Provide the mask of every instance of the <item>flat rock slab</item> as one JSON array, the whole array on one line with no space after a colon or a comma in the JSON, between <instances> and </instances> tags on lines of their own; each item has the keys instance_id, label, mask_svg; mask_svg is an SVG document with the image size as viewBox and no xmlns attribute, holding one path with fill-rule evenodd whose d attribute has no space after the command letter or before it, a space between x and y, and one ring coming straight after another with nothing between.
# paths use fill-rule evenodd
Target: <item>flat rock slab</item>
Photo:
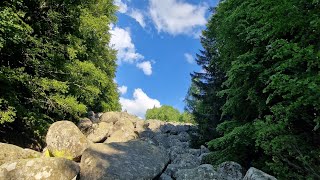
<instances>
[{"instance_id":1,"label":"flat rock slab","mask_svg":"<svg viewBox=\"0 0 320 180\"><path fill-rule=\"evenodd\" d=\"M32 180L70 180L76 177L80 170L79 165L73 161L62 158L37 158L33 159L21 159L8 162L0 166L0 179L21 180L19 179Z\"/></svg>"},{"instance_id":2,"label":"flat rock slab","mask_svg":"<svg viewBox=\"0 0 320 180\"><path fill-rule=\"evenodd\" d=\"M152 179L159 175L165 167L168 162L169 162L169 158L165 150L159 148L146 142L139 140L132 140L134 141L105 144L93 144L83 153L80 165L81 168L80 177L81 180L131 180Z\"/></svg>"}]
</instances>

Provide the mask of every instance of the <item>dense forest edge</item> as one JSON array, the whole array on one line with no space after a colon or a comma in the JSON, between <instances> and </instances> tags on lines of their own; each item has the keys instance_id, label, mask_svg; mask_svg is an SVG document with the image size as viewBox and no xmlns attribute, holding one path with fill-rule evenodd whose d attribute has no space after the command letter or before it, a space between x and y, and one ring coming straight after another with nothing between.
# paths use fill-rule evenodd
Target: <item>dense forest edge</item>
<instances>
[{"instance_id":1,"label":"dense forest edge","mask_svg":"<svg viewBox=\"0 0 320 180\"><path fill-rule=\"evenodd\" d=\"M42 139L50 124L58 120L66 119L76 122L90 110L100 112L121 110L117 86L114 82L116 67L116 51L107 45L110 40L109 25L115 22L117 9L112 0L72 1L60 0L56 1L20 0L5 0L0 2L0 106L0 137L3 142L13 142L36 149L42 146ZM21 136L28 137L29 142L20 142Z\"/></svg>"},{"instance_id":2,"label":"dense forest edge","mask_svg":"<svg viewBox=\"0 0 320 180\"><path fill-rule=\"evenodd\" d=\"M254 166L272 174L279 179L320 179L320 134L319 130L320 124L320 30L320 1L288 0L281 1L275 0L262 1L250 0L223 0L216 8L212 8L212 16L202 34L201 41L203 48L197 56L197 63L203 68L202 72L192 72L192 83L186 98L186 109L191 112L199 126L200 137L193 141L194 147L205 142L213 153L205 159L210 163L215 165L228 160L236 161L246 167Z\"/></svg>"},{"instance_id":3,"label":"dense forest edge","mask_svg":"<svg viewBox=\"0 0 320 180\"><path fill-rule=\"evenodd\" d=\"M246 168L253 166L271 174L280 179L320 179L320 67L320 0L314 0L266 0L262 1L252 0L222 0L217 7L211 9L211 16L200 39L203 48L196 57L197 64L202 67L202 71L191 73L192 82L186 97L186 112L182 113L170 106L150 109L146 112L146 119L157 119L169 121L194 123L198 125L199 135L192 138L193 146L207 145L212 152L205 159L206 163L217 165L226 161L236 161ZM116 51L108 45L110 41L110 24L115 23L117 7L113 4L113 0L72 1L68 0L2 0L0 4L0 141L40 150L44 144L43 138L50 124L60 120L69 120L76 123L90 111L98 112L117 111L121 110L117 85L114 81L117 66L116 59Z\"/></svg>"}]
</instances>

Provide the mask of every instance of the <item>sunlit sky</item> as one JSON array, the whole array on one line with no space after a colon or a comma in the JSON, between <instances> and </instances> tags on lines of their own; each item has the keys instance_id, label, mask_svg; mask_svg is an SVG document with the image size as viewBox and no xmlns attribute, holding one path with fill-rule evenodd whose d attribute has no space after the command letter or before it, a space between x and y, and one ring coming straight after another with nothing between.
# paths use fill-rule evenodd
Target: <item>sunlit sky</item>
<instances>
[{"instance_id":1,"label":"sunlit sky","mask_svg":"<svg viewBox=\"0 0 320 180\"><path fill-rule=\"evenodd\" d=\"M216 0L211 1L207 0L197 1L199 0L114 0L119 9L117 14L118 18L118 22L112 26L111 32L112 36L110 44L118 51L118 67L115 80L119 86L120 98L122 109L143 118L147 109L164 105L169 105L174 107L182 112L185 105L183 101L191 82L190 72L202 70L196 64L194 60L196 54L201 48L199 37L210 15L209 8L217 5L218 1Z\"/></svg>"}]
</instances>

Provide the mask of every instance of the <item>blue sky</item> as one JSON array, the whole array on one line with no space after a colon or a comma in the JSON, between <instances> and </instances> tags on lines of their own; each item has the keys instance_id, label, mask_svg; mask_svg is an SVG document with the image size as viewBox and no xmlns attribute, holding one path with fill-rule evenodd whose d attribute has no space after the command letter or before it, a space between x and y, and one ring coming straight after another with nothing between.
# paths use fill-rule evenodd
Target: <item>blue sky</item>
<instances>
[{"instance_id":1,"label":"blue sky","mask_svg":"<svg viewBox=\"0 0 320 180\"><path fill-rule=\"evenodd\" d=\"M111 25L111 32L112 36L110 45L118 50L118 67L115 80L118 84L122 109L143 118L147 109L155 106L170 105L183 112L184 104L183 100L190 85L190 72L201 70L194 61L195 54L198 53L201 46L199 36L205 25L210 15L209 8L217 5L217 1L201 0L203 1L193 0L115 0L115 4L119 7L117 24Z\"/></svg>"}]
</instances>

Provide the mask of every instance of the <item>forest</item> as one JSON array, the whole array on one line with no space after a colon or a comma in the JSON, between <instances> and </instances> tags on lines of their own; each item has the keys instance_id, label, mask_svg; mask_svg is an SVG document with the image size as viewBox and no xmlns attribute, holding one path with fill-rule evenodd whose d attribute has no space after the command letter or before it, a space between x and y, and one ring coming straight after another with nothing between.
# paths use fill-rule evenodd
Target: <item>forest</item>
<instances>
[{"instance_id":1,"label":"forest","mask_svg":"<svg viewBox=\"0 0 320 180\"><path fill-rule=\"evenodd\" d=\"M204 144L212 151L205 159L206 163L217 165L226 161L236 161L246 168L253 166L273 175L279 179L320 179L320 9L320 0L221 0L218 6L210 9L210 17L200 39L202 47L195 60L202 70L191 74L191 84L185 99L185 112L181 113L169 105L147 110L146 119L157 119L169 121L194 123L198 126L199 136L192 137L193 146L198 147ZM116 22L117 7L112 0L1 0L0 5L0 141L40 150L43 146L43 138L50 124L63 119L70 120L76 123L90 111L98 112L121 111L117 86L114 80L117 67L117 51L108 45L111 37L109 25Z\"/></svg>"},{"instance_id":2,"label":"forest","mask_svg":"<svg viewBox=\"0 0 320 180\"><path fill-rule=\"evenodd\" d=\"M42 137L46 132L49 125L57 120L66 119L76 121L90 110L98 112L111 111L116 111L121 109L116 85L113 81L116 69L116 51L105 45L110 41L109 24L116 21L115 13L117 9L111 0L76 1L62 0L48 0L44 1L34 0L2 0L0 4L0 131L1 141L24 144L33 148L41 147ZM22 134L27 137L31 142L17 142Z\"/></svg>"},{"instance_id":3,"label":"forest","mask_svg":"<svg viewBox=\"0 0 320 180\"><path fill-rule=\"evenodd\" d=\"M320 1L290 0L223 0L216 8L212 8L212 15L201 37L202 50L197 54L197 64L202 67L203 72L195 72L191 74L192 82L186 97L186 109L194 115L195 120L198 124L201 136L194 142L194 146L206 143L212 152L206 161L213 164L218 164L227 160L233 160L247 167L253 166L275 175L278 179L320 179L320 130L320 40Z\"/></svg>"}]
</instances>

